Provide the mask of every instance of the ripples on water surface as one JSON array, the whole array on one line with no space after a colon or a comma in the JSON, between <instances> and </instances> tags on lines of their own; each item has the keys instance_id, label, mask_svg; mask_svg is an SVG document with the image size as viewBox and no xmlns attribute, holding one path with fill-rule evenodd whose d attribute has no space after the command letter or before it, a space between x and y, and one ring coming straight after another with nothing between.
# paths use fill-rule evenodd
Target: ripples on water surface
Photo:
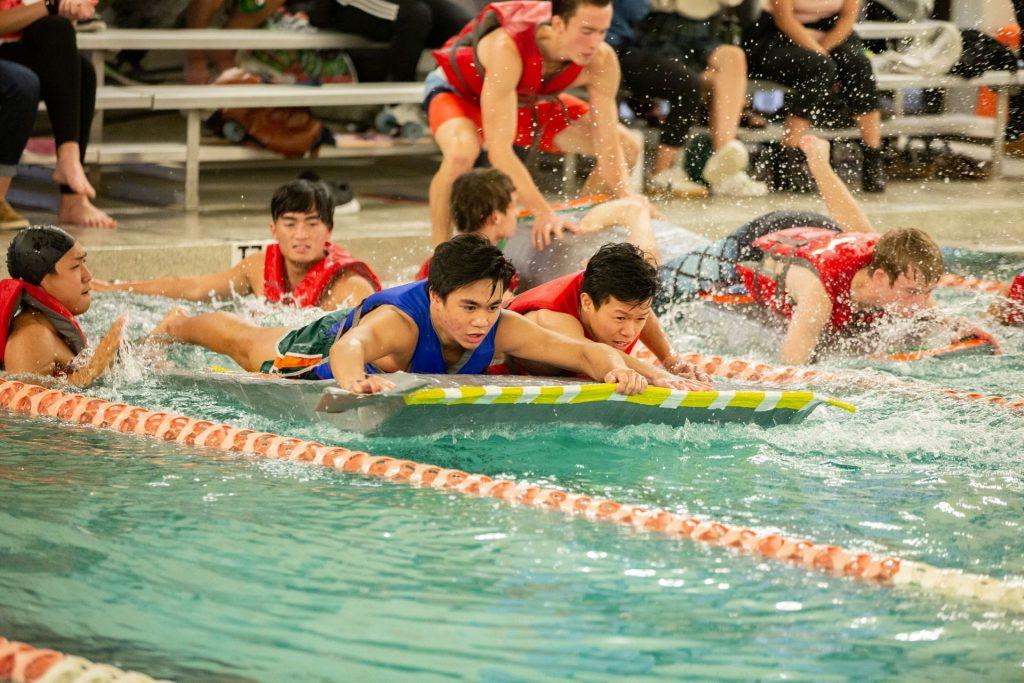
<instances>
[{"instance_id":1,"label":"ripples on water surface","mask_svg":"<svg viewBox=\"0 0 1024 683\"><path fill-rule=\"evenodd\" d=\"M391 679L412 674L440 679L780 678L818 680L966 677L1019 680L1024 672L1024 617L866 585L551 513L277 463L264 463L3 415L0 430L0 633L171 678L232 681ZM634 502L1002 577L1024 575L1022 524L1024 419L1001 410L951 401L926 392L916 396L828 387L859 405L856 416L820 410L802 425L768 430L743 425L508 431L396 440L358 437L324 427L266 420L211 395L167 393L146 377L141 360L92 393L203 417ZM885 372L951 386L1020 395L1024 379L1021 334L1009 334L1006 356L885 367ZM673 331L681 347L743 353L684 324ZM140 334L158 320L168 302L152 300L133 306L132 332ZM87 331L98 334L125 303L118 297L99 297ZM955 293L943 303L967 311L983 311L987 298ZM177 364L201 366L215 357L177 347L170 354ZM269 321L257 310L263 322L299 323L310 313L287 313Z\"/></svg>"}]
</instances>

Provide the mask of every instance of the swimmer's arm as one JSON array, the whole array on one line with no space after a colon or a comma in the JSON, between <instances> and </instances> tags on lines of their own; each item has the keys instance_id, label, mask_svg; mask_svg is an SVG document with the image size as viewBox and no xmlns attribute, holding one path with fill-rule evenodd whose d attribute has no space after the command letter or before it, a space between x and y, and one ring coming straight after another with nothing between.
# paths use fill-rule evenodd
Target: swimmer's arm
<instances>
[{"instance_id":1,"label":"swimmer's arm","mask_svg":"<svg viewBox=\"0 0 1024 683\"><path fill-rule=\"evenodd\" d=\"M830 163L830 145L828 141L812 135L805 135L800 141L799 146L806 156L811 173L816 182L830 216L844 232L874 232L872 225L860 206L842 180L835 172Z\"/></svg>"},{"instance_id":2,"label":"swimmer's arm","mask_svg":"<svg viewBox=\"0 0 1024 683\"><path fill-rule=\"evenodd\" d=\"M101 376L110 366L115 357L121 342L123 327L127 318L127 313L116 320L110 327L86 365L72 373L68 378L69 383L79 386L88 386Z\"/></svg>"},{"instance_id":3,"label":"swimmer's arm","mask_svg":"<svg viewBox=\"0 0 1024 683\"><path fill-rule=\"evenodd\" d=\"M578 224L577 233L592 233L618 226L625 227L629 234L629 241L651 256L655 265L661 263L661 256L654 235L651 219L651 208L649 202L643 196L632 196L602 203L590 209Z\"/></svg>"},{"instance_id":4,"label":"swimmer's arm","mask_svg":"<svg viewBox=\"0 0 1024 683\"><path fill-rule=\"evenodd\" d=\"M329 351L329 364L338 386L349 391L360 393L376 393L394 386L389 380L365 375L365 365L393 354L400 355L415 345L418 336L413 324L398 312L388 308L381 308L370 313L355 327L336 340Z\"/></svg>"},{"instance_id":5,"label":"swimmer's arm","mask_svg":"<svg viewBox=\"0 0 1024 683\"><path fill-rule=\"evenodd\" d=\"M861 4L860 0L844 0L843 4L834 27L830 30L820 39L819 43L825 50L830 51L847 40L853 31L860 9Z\"/></svg>"},{"instance_id":6,"label":"swimmer's arm","mask_svg":"<svg viewBox=\"0 0 1024 683\"><path fill-rule=\"evenodd\" d=\"M512 39L501 30L493 34L495 38L480 47L480 59L487 67L481 95L482 125L489 158L494 167L507 174L512 180L521 202L537 217L552 213L552 209L537 187L527 169L514 152L513 145L516 138L518 123L518 104L516 88L522 72L522 61ZM435 245L440 242L435 234Z\"/></svg>"},{"instance_id":7,"label":"swimmer's arm","mask_svg":"<svg viewBox=\"0 0 1024 683\"><path fill-rule=\"evenodd\" d=\"M344 272L340 277L336 278L320 301L320 307L326 311L332 311L342 307L351 307L357 305L375 291L372 284L365 278L352 272Z\"/></svg>"},{"instance_id":8,"label":"swimmer's arm","mask_svg":"<svg viewBox=\"0 0 1024 683\"><path fill-rule=\"evenodd\" d=\"M93 289L100 292L113 291L123 291L193 301L206 301L230 298L232 294L245 295L252 292L249 272L253 267L252 260L259 260L262 264L262 252L248 257L227 271L199 276L172 277L114 283L93 279Z\"/></svg>"},{"instance_id":9,"label":"swimmer's arm","mask_svg":"<svg viewBox=\"0 0 1024 683\"><path fill-rule=\"evenodd\" d=\"M821 335L830 321L832 308L832 304L825 291L818 281L797 286L787 285L796 302L780 352L780 360L784 365L802 365L810 362ZM811 277L815 277L809 273L799 273Z\"/></svg>"},{"instance_id":10,"label":"swimmer's arm","mask_svg":"<svg viewBox=\"0 0 1024 683\"><path fill-rule=\"evenodd\" d=\"M814 34L795 18L793 0L773 0L772 18L780 31L796 44L810 51L822 54L828 53L815 38Z\"/></svg>"},{"instance_id":11,"label":"swimmer's arm","mask_svg":"<svg viewBox=\"0 0 1024 683\"><path fill-rule=\"evenodd\" d=\"M614 51L609 44L602 43L594 60L586 69L593 75L587 87L590 106L594 123L595 147L597 154L597 166L594 172L599 173L615 196L624 197L629 195L629 175L618 132L618 109L617 98L621 77L620 67Z\"/></svg>"},{"instance_id":12,"label":"swimmer's arm","mask_svg":"<svg viewBox=\"0 0 1024 683\"><path fill-rule=\"evenodd\" d=\"M645 323L640 335L639 339L650 352L661 362L665 362L673 353L671 346L666 337L658 319L652 312Z\"/></svg>"},{"instance_id":13,"label":"swimmer's arm","mask_svg":"<svg viewBox=\"0 0 1024 683\"><path fill-rule=\"evenodd\" d=\"M549 365L583 374L601 382L616 382L618 392L629 394L638 393L646 388L647 382L638 372L629 368L622 355L609 346L579 339L574 339L543 328L537 324L513 312L503 310L500 327L496 336L495 351L526 360Z\"/></svg>"}]
</instances>

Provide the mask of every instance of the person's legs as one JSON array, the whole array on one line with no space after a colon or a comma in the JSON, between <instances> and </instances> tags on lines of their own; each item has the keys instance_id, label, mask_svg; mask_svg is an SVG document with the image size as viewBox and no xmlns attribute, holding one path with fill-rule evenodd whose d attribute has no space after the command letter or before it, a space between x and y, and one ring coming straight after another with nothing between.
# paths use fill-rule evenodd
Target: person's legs
<instances>
[{"instance_id":1,"label":"person's legs","mask_svg":"<svg viewBox=\"0 0 1024 683\"><path fill-rule=\"evenodd\" d=\"M747 68L745 55L740 48L730 45L721 45L712 52L709 58L705 77L710 84L711 100L709 114L709 121L712 137L712 147L716 151L735 139L746 98L747 82Z\"/></svg>"},{"instance_id":2,"label":"person's legs","mask_svg":"<svg viewBox=\"0 0 1024 683\"><path fill-rule=\"evenodd\" d=\"M432 16L432 23L430 32L427 39L427 47L432 48L439 47L450 38L460 32L464 26L472 20L473 16L471 12L466 9L460 4L451 0L422 0L430 9Z\"/></svg>"},{"instance_id":3,"label":"person's legs","mask_svg":"<svg viewBox=\"0 0 1024 683\"><path fill-rule=\"evenodd\" d=\"M0 201L4 200L24 148L30 135L37 114L40 95L40 83L38 77L27 67L8 61L0 60L0 131L4 131L0 138Z\"/></svg>"},{"instance_id":4,"label":"person's legs","mask_svg":"<svg viewBox=\"0 0 1024 683\"><path fill-rule=\"evenodd\" d=\"M185 11L185 17L186 27L192 29L209 28L214 16L224 4L224 0L191 0ZM186 52L185 79L188 84L208 84L212 78L209 66L210 55L204 50L191 50Z\"/></svg>"},{"instance_id":5,"label":"person's legs","mask_svg":"<svg viewBox=\"0 0 1024 683\"><path fill-rule=\"evenodd\" d=\"M434 138L443 155L441 164L431 181L429 189L429 210L432 228L432 247L450 238L450 204L452 184L458 176L471 170L481 150L481 142L478 124L469 118L462 116L446 120L434 129ZM435 107L442 108L444 103L438 101L447 96L458 99L449 93L436 96L431 104L432 126Z\"/></svg>"},{"instance_id":6,"label":"person's legs","mask_svg":"<svg viewBox=\"0 0 1024 683\"><path fill-rule=\"evenodd\" d=\"M877 193L885 191L885 181L881 149L881 118L879 108L879 96L871 64L864 52L864 45L858 38L853 36L833 50L831 54L837 70L840 97L847 103L860 129L864 162L862 173L862 190Z\"/></svg>"},{"instance_id":7,"label":"person's legs","mask_svg":"<svg viewBox=\"0 0 1024 683\"><path fill-rule=\"evenodd\" d=\"M189 316L183 308L177 307L172 309L151 334L168 336L180 342L202 346L213 351L230 357L249 373L259 371L263 363L274 359L277 352L277 343L290 329L283 327L260 327L247 322L232 314L220 312Z\"/></svg>"},{"instance_id":8,"label":"person's legs","mask_svg":"<svg viewBox=\"0 0 1024 683\"><path fill-rule=\"evenodd\" d=\"M398 0L398 13L394 23L394 35L389 46L388 57L390 68L390 80L399 82L416 80L416 69L422 52L426 49L433 22L433 14L430 6L422 0Z\"/></svg>"}]
</instances>

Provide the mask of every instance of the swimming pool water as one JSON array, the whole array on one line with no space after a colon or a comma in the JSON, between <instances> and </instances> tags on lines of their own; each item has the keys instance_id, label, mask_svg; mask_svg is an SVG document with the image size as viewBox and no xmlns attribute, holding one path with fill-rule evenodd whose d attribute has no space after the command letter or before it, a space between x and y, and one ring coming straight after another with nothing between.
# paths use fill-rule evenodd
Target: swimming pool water
<instances>
[{"instance_id":1,"label":"swimming pool water","mask_svg":"<svg viewBox=\"0 0 1024 683\"><path fill-rule=\"evenodd\" d=\"M1019 680L1024 674L1024 616L936 598L921 592L882 589L775 563L551 513L275 462L261 462L3 414L0 425L0 633L155 675L182 680L326 681L418 678L494 680L725 679L845 680L886 678ZM510 431L498 425L483 433L399 439L356 437L325 426L269 421L215 396L169 394L142 372L144 360L89 393L246 426L634 502L999 577L1023 576L1024 418L998 408L955 402L930 393L911 395L828 386L860 408L856 415L820 409L801 425L767 430L743 425ZM1024 377L1021 334L1009 333L1004 356L884 366L878 371L957 387L1020 395ZM683 321L671 331L682 347L740 353ZM156 298L132 305L134 334L152 326L169 304ZM99 297L87 331L96 335L126 303L121 297ZM980 317L988 297L943 293L944 303ZM215 357L176 347L169 352L176 364L203 365ZM829 361L866 370L863 362Z\"/></svg>"}]
</instances>

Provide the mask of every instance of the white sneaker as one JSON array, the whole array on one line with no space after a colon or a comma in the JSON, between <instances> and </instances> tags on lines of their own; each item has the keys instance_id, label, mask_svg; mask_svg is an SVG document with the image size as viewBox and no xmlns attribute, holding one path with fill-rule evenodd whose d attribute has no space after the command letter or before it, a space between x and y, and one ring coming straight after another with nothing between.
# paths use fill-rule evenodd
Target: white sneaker
<instances>
[{"instance_id":1,"label":"white sneaker","mask_svg":"<svg viewBox=\"0 0 1024 683\"><path fill-rule=\"evenodd\" d=\"M745 171L739 171L717 183L711 184L711 193L716 196L749 197L758 197L765 196L768 192L767 185L763 182L753 180Z\"/></svg>"},{"instance_id":2,"label":"white sneaker","mask_svg":"<svg viewBox=\"0 0 1024 683\"><path fill-rule=\"evenodd\" d=\"M712 186L719 184L735 174L746 170L749 160L749 156L745 146L737 140L732 140L712 155L706 164L703 173L703 178Z\"/></svg>"},{"instance_id":3,"label":"white sneaker","mask_svg":"<svg viewBox=\"0 0 1024 683\"><path fill-rule=\"evenodd\" d=\"M678 198L698 198L707 196L708 190L704 185L694 182L679 166L674 166L655 175L647 181L647 193Z\"/></svg>"}]
</instances>

